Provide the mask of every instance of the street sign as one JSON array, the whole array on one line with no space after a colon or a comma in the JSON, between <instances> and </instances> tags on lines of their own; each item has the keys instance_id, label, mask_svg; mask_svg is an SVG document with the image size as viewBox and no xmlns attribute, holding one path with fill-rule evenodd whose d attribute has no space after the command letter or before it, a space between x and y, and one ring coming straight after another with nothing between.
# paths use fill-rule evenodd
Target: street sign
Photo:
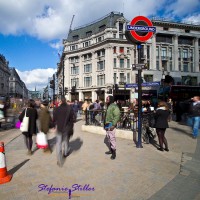
<instances>
[{"instance_id":1,"label":"street sign","mask_svg":"<svg viewBox=\"0 0 200 200\"><path fill-rule=\"evenodd\" d=\"M140 64L132 64L132 70L145 69L147 69L147 63L144 63Z\"/></svg>"},{"instance_id":2,"label":"street sign","mask_svg":"<svg viewBox=\"0 0 200 200\"><path fill-rule=\"evenodd\" d=\"M133 18L130 24L128 25L127 26L127 39L133 41L131 42L139 43L143 43L150 39L156 31L156 28L151 21L151 20L143 16L138 16L134 18Z\"/></svg>"},{"instance_id":3,"label":"street sign","mask_svg":"<svg viewBox=\"0 0 200 200\"><path fill-rule=\"evenodd\" d=\"M143 88L144 87L158 86L160 86L160 82L146 82L141 84ZM138 87L138 84L136 83L132 83L130 84L126 84L126 88L134 88Z\"/></svg>"}]
</instances>

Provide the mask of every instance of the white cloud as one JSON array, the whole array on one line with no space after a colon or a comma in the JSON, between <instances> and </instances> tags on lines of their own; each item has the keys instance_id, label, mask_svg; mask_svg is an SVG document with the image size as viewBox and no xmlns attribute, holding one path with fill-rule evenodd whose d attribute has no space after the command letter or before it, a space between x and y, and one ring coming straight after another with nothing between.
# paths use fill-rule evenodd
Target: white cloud
<instances>
[{"instance_id":1,"label":"white cloud","mask_svg":"<svg viewBox=\"0 0 200 200\"><path fill-rule=\"evenodd\" d=\"M193 24L200 25L200 14L197 14L193 16L189 16L183 19L182 21L186 23L191 24L192 23Z\"/></svg>"},{"instance_id":2,"label":"white cloud","mask_svg":"<svg viewBox=\"0 0 200 200\"><path fill-rule=\"evenodd\" d=\"M40 90L46 87L48 83L48 78L53 76L52 75L56 72L56 69L50 68L46 69L35 69L31 71L21 71L17 70L17 72L19 75L21 79L25 84L28 89L31 90L35 90L35 86L37 89L38 90Z\"/></svg>"},{"instance_id":3,"label":"white cloud","mask_svg":"<svg viewBox=\"0 0 200 200\"><path fill-rule=\"evenodd\" d=\"M74 22L73 20L72 28L86 24L98 19L111 12L112 11L122 12L127 19L130 20L138 15L151 16L163 15L168 16L172 16L182 18L192 13L199 12L199 0L159 0L159 4L157 0L122 0L109 0L111 1L103 0L99 1L93 0L78 0L74 1L66 0L27 0L8 0L10 1L0 0L0 33L7 34L20 34L24 33L38 38L38 39L50 41L56 39L63 39L67 37L70 24L71 24L72 16L75 15Z\"/></svg>"},{"instance_id":4,"label":"white cloud","mask_svg":"<svg viewBox=\"0 0 200 200\"><path fill-rule=\"evenodd\" d=\"M168 4L168 6L166 6L166 12L167 10L166 14L168 12L172 13L173 16L178 16L180 18L184 17L191 14L191 13L198 12L199 12L200 7L200 3L199 0L175 0Z\"/></svg>"}]
</instances>

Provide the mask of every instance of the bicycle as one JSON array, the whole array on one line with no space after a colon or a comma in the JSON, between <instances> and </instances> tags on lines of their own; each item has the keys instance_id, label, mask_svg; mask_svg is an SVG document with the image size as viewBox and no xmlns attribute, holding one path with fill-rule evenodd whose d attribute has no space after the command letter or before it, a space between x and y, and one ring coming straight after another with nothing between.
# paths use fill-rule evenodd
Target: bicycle
<instances>
[{"instance_id":1,"label":"bicycle","mask_svg":"<svg viewBox=\"0 0 200 200\"><path fill-rule=\"evenodd\" d=\"M156 136L155 129L149 126L149 121L152 116L153 118L152 112L147 112L149 113L142 113L142 130L141 132L143 141L148 144L150 143L150 139L154 139Z\"/></svg>"}]
</instances>

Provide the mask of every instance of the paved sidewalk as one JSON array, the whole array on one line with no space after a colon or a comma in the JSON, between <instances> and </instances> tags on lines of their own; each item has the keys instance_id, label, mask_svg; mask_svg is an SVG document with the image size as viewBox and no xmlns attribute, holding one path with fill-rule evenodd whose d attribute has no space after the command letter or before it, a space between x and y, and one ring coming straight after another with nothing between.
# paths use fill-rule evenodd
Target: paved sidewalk
<instances>
[{"instance_id":1,"label":"paved sidewalk","mask_svg":"<svg viewBox=\"0 0 200 200\"><path fill-rule=\"evenodd\" d=\"M170 127L167 131L166 136L169 143L170 152L160 152L152 144L144 144L142 148L137 148L133 141L117 138L117 156L116 160L110 160L110 157L104 153L108 149L104 143L104 136L81 131L81 126L84 122L80 121L75 124L75 133L70 142L72 152L69 157L65 160L64 166L60 169L56 164L56 156L55 148L52 154L45 153L41 150L36 150L32 156L28 156L24 147L23 138L19 131L15 129L12 131L20 134L5 145L6 151L7 169L13 176L11 182L0 185L0 199L9 200L21 200L25 199L30 200L57 199L70 199L70 195L66 191L71 188L71 199L90 200L134 200L157 199L200 199L200 159L199 155L200 149L199 139L195 140L190 137L190 128L186 126L180 125L175 122L170 122ZM52 131L50 135L52 145L55 144L55 135ZM62 190L62 193L58 193L58 189ZM52 188L57 189L52 192ZM74 187L78 190L73 191Z\"/></svg>"}]
</instances>

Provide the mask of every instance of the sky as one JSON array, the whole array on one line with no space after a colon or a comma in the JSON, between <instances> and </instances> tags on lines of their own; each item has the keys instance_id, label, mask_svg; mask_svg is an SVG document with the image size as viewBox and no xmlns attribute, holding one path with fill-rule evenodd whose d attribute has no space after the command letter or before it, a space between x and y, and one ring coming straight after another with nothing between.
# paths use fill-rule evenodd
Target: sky
<instances>
[{"instance_id":1,"label":"sky","mask_svg":"<svg viewBox=\"0 0 200 200\"><path fill-rule=\"evenodd\" d=\"M139 15L145 16L149 18L155 17L168 19L174 21L178 21L188 23L200 24L200 0L116 0L103 0L99 1L95 0L39 0L0 0L0 54L4 55L6 59L9 63L9 67L14 67L17 71L22 81L24 81L29 90L34 90L36 86L38 91L47 86L48 82L48 78L53 76L57 69L57 63L59 63L59 54L61 54L63 48L62 41L67 38L71 22L72 22L71 29L90 23L103 17L113 11L123 13L125 18L130 21L135 17Z\"/></svg>"}]
</instances>

